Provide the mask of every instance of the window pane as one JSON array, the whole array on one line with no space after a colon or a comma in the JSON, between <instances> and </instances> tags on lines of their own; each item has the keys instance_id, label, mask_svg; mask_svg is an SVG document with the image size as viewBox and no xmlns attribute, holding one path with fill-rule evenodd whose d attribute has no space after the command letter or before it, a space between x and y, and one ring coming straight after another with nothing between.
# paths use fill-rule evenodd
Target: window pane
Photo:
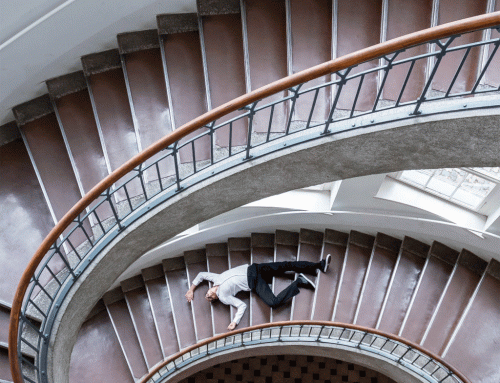
<instances>
[{"instance_id":1,"label":"window pane","mask_svg":"<svg viewBox=\"0 0 500 383\"><path fill-rule=\"evenodd\" d=\"M450 197L466 176L467 174L466 172L460 169L449 168L437 169L427 187L427 188L446 197Z\"/></svg>"},{"instance_id":2,"label":"window pane","mask_svg":"<svg viewBox=\"0 0 500 383\"><path fill-rule=\"evenodd\" d=\"M472 174L469 174L457 192L453 197L453 199L466 204L473 207L477 207L491 191L495 185L494 183L482 178Z\"/></svg>"},{"instance_id":3,"label":"window pane","mask_svg":"<svg viewBox=\"0 0 500 383\"><path fill-rule=\"evenodd\" d=\"M408 171L403 171L400 178L407 181L414 183L422 187L424 187L426 184L429 178L432 174L434 170L410 170Z\"/></svg>"},{"instance_id":4,"label":"window pane","mask_svg":"<svg viewBox=\"0 0 500 383\"><path fill-rule=\"evenodd\" d=\"M489 175L491 177L496 179L500 181L500 167L484 167L482 168L472 168L475 170L481 173Z\"/></svg>"}]
</instances>

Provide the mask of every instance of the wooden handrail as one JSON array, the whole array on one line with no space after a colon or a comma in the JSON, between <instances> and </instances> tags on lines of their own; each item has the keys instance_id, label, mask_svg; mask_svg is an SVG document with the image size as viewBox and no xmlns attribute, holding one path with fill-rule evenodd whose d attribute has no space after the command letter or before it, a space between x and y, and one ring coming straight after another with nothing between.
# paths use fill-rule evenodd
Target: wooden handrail
<instances>
[{"instance_id":1,"label":"wooden handrail","mask_svg":"<svg viewBox=\"0 0 500 383\"><path fill-rule=\"evenodd\" d=\"M381 43L321 64L276 81L228 102L190 121L153 144L118 168L94 187L68 211L42 242L27 266L21 277L14 297L10 319L9 334L9 358L12 377L16 383L22 383L22 376L17 356L19 320L23 300L31 279L42 260L53 244L78 215L106 190L116 182L135 168L165 148L215 120L252 103L300 84L394 52L428 42L495 26L500 24L500 12L494 12L449 23L410 34Z\"/></svg>"},{"instance_id":2,"label":"wooden handrail","mask_svg":"<svg viewBox=\"0 0 500 383\"><path fill-rule=\"evenodd\" d=\"M426 355L440 363L459 378L465 383L470 383L470 380L452 366L443 360L438 356L430 352L419 345L410 341L393 334L386 333L382 331L367 327L351 324L336 322L306 320L296 320L292 321L284 321L262 324L236 330L206 339L194 345L188 347L174 354L158 364L145 376L138 383L145 383L150 379L161 369L178 358L198 348L228 337L243 333L274 327L291 326L305 325L322 326L337 327L360 331L381 336L404 344Z\"/></svg>"}]
</instances>

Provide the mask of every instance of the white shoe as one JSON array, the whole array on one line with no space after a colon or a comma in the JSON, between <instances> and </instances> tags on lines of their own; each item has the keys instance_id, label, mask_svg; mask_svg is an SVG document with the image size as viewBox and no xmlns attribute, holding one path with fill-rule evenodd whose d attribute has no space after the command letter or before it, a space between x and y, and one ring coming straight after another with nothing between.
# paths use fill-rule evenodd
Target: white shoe
<instances>
[{"instance_id":1,"label":"white shoe","mask_svg":"<svg viewBox=\"0 0 500 383\"><path fill-rule=\"evenodd\" d=\"M305 274L300 273L297 278L297 281L299 281L298 286L301 287L316 289L316 285L304 275Z\"/></svg>"},{"instance_id":2,"label":"white shoe","mask_svg":"<svg viewBox=\"0 0 500 383\"><path fill-rule=\"evenodd\" d=\"M328 254L325 259L325 264L323 268L323 270L320 270L324 273L326 273L328 269L331 262L331 254Z\"/></svg>"}]
</instances>

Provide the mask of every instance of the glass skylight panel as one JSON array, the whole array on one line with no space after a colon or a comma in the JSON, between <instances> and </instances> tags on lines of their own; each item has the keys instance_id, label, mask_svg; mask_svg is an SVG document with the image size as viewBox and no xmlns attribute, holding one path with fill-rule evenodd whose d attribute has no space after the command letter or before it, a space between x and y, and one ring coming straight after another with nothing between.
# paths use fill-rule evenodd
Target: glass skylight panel
<instances>
[{"instance_id":1,"label":"glass skylight panel","mask_svg":"<svg viewBox=\"0 0 500 383\"><path fill-rule=\"evenodd\" d=\"M445 168L433 170L424 169L403 171L399 174L398 178L403 181L413 185L416 187L450 201L472 209L478 209L485 199L500 181L500 166L493 168Z\"/></svg>"},{"instance_id":2,"label":"glass skylight panel","mask_svg":"<svg viewBox=\"0 0 500 383\"><path fill-rule=\"evenodd\" d=\"M425 186L434 172L433 170L410 170L406 171L403 171L401 175L401 179L405 180L420 186L425 187Z\"/></svg>"}]
</instances>

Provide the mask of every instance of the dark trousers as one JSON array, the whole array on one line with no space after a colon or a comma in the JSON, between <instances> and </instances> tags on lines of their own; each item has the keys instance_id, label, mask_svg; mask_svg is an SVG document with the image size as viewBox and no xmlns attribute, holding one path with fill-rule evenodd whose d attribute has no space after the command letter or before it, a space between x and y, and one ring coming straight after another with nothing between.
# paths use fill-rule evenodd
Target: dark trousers
<instances>
[{"instance_id":1,"label":"dark trousers","mask_svg":"<svg viewBox=\"0 0 500 383\"><path fill-rule=\"evenodd\" d=\"M283 276L286 271L290 271L312 275L316 275L317 271L321 266L321 263L316 263L305 261L287 261L283 262L275 262L259 264L254 263L248 267L248 280L249 286L266 304L272 308L276 308L282 305L291 298L300 292L297 279L293 282L276 296L268 285L272 282L272 277L279 276Z\"/></svg>"}]
</instances>

